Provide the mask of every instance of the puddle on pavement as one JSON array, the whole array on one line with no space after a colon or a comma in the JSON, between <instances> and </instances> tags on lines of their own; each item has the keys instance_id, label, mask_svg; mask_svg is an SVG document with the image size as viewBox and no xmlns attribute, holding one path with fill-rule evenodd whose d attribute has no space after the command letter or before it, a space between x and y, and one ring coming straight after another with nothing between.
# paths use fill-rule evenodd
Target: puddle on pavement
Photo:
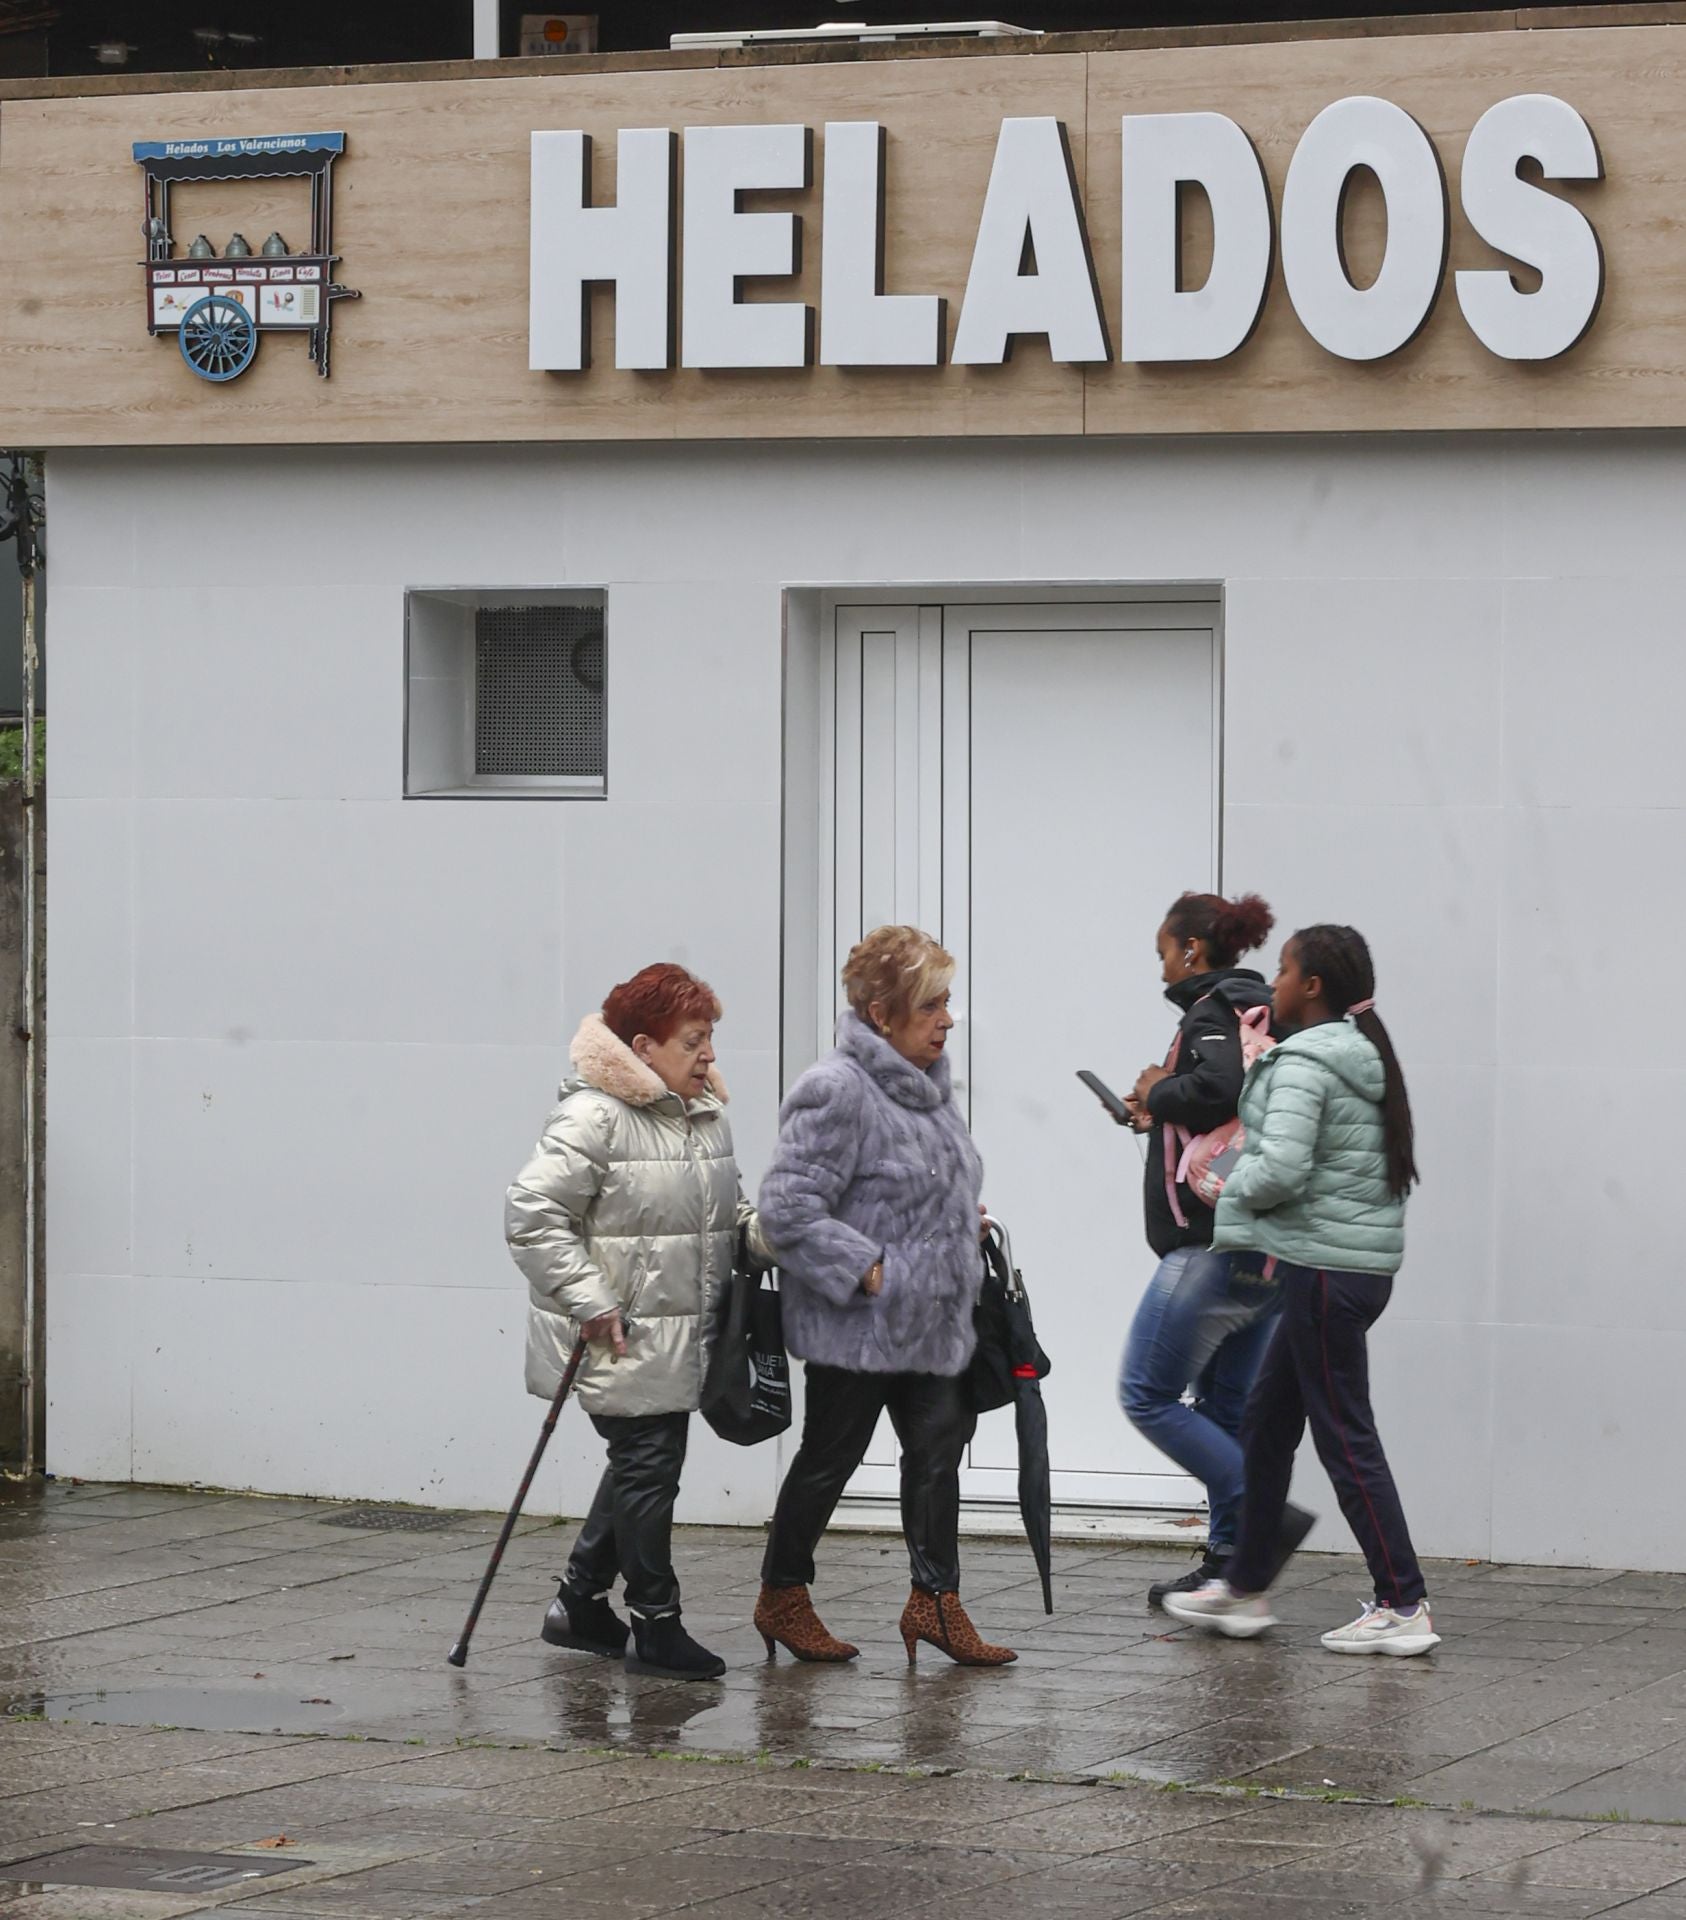
<instances>
[{"instance_id":1,"label":"puddle on pavement","mask_svg":"<svg viewBox=\"0 0 1686 1920\"><path fill-rule=\"evenodd\" d=\"M207 1685L185 1681L134 1687L37 1688L0 1693L0 1718L128 1727L376 1739L468 1737L524 1743L535 1741L643 1748L668 1744L693 1720L733 1718L743 1707L714 1688L570 1686L562 1675L552 1686L478 1689L454 1673L407 1675L396 1685L363 1680L330 1698L301 1697L298 1681Z\"/></svg>"},{"instance_id":2,"label":"puddle on pavement","mask_svg":"<svg viewBox=\"0 0 1686 1920\"><path fill-rule=\"evenodd\" d=\"M302 1734L343 1734L416 1704L395 1695L389 1703L372 1703L367 1696L344 1702L311 1700L255 1685L245 1689L175 1685L127 1689L94 1689L7 1696L0 1708L3 1717L125 1726L185 1728L197 1731Z\"/></svg>"}]
</instances>

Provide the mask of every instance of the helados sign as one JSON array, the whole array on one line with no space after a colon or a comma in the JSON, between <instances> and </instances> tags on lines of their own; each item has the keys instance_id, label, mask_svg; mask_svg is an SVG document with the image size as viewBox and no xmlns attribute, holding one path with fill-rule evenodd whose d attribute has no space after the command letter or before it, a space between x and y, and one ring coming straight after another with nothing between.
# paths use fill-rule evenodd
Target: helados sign
<instances>
[{"instance_id":1,"label":"helados sign","mask_svg":"<svg viewBox=\"0 0 1686 1920\"><path fill-rule=\"evenodd\" d=\"M590 135L577 130L535 132L531 152L530 367L573 372L588 366L590 288L614 286L614 365L644 371L688 368L797 368L818 362L835 367L935 367L947 338L942 294L884 289L885 129L873 120L825 124L817 343L814 309L766 286L800 270L803 216L744 207L744 194L809 189L813 130L800 123L619 131L614 205L592 204ZM1450 215L1447 177L1432 139L1411 115L1383 98L1355 95L1326 106L1308 125L1290 160L1277 217L1263 165L1242 126L1215 111L1123 116L1118 359L1127 363L1214 362L1236 353L1260 321L1278 247L1286 291L1299 322L1328 353L1356 363L1381 360L1411 342L1432 314L1446 278ZM1472 127L1459 170L1458 197L1469 226L1499 254L1534 271L1528 287L1505 264L1457 271L1452 280L1463 320L1489 351L1505 361L1546 361L1570 350L1596 318L1604 282L1603 254L1591 222L1548 183L1602 177L1594 134L1577 110L1555 96L1522 93L1493 104ZM1042 337L1056 363L1095 363L1113 358L1063 123L1049 116L1002 120L949 358L961 365L1002 364L1018 338ZM1372 283L1355 285L1342 254L1343 200L1360 169L1378 181L1386 204L1386 253ZM1185 286L1179 254L1183 190L1203 192L1210 207L1213 257L1203 284ZM683 213L674 190L683 151Z\"/></svg>"}]
</instances>

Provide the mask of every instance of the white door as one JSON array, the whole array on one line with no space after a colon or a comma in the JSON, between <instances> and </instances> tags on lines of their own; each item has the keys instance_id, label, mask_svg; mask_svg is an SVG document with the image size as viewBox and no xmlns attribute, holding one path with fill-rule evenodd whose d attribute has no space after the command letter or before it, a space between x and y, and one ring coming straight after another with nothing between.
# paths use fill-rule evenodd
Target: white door
<instances>
[{"instance_id":1,"label":"white door","mask_svg":"<svg viewBox=\"0 0 1686 1920\"><path fill-rule=\"evenodd\" d=\"M841 1006L837 969L862 932L890 919L924 925L957 957L952 1070L986 1166L985 1200L1009 1228L1054 1372L1045 1386L1056 1502L1126 1506L1191 1503L1201 1491L1128 1427L1117 1405L1116 1373L1126 1327L1154 1265L1142 1233L1143 1144L1114 1126L1074 1074L1089 1067L1122 1092L1167 1047L1175 1016L1161 998L1152 939L1166 907L1182 890L1216 885L1218 657L1213 603L839 607L828 684L835 755L827 786L834 816L820 1003L827 1024ZM1013 1422L1004 1412L982 1421L962 1482L968 1500L1010 1502L1016 1497ZM895 1493L895 1452L887 1421L851 1491L880 1497Z\"/></svg>"}]
</instances>

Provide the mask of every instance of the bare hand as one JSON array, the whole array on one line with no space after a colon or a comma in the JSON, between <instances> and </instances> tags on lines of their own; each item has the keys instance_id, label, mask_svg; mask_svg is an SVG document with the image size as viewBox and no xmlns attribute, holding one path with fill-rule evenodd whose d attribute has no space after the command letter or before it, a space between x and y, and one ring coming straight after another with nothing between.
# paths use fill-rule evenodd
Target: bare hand
<instances>
[{"instance_id":1,"label":"bare hand","mask_svg":"<svg viewBox=\"0 0 1686 1920\"><path fill-rule=\"evenodd\" d=\"M989 1216L987 1206L980 1203L979 1207L980 1221L980 1242L987 1241L989 1230Z\"/></svg>"},{"instance_id":2,"label":"bare hand","mask_svg":"<svg viewBox=\"0 0 1686 1920\"><path fill-rule=\"evenodd\" d=\"M582 1330L587 1342L611 1341L615 1358L623 1357L628 1352L621 1312L617 1309L612 1309L585 1323Z\"/></svg>"},{"instance_id":3,"label":"bare hand","mask_svg":"<svg viewBox=\"0 0 1686 1920\"><path fill-rule=\"evenodd\" d=\"M1159 1083L1170 1077L1166 1069L1161 1066L1149 1066L1141 1072L1129 1100L1145 1110L1150 1092Z\"/></svg>"},{"instance_id":4,"label":"bare hand","mask_svg":"<svg viewBox=\"0 0 1686 1920\"><path fill-rule=\"evenodd\" d=\"M870 1297L876 1297L882 1292L884 1278L882 1262L875 1262L861 1281L861 1290Z\"/></svg>"}]
</instances>

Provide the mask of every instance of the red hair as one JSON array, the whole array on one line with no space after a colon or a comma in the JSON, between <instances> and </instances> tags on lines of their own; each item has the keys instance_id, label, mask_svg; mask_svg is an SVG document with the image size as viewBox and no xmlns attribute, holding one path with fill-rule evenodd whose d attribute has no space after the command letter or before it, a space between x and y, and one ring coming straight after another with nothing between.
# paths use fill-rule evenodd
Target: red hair
<instances>
[{"instance_id":1,"label":"red hair","mask_svg":"<svg viewBox=\"0 0 1686 1920\"><path fill-rule=\"evenodd\" d=\"M657 963L641 970L629 980L616 986L604 1001L601 1014L608 1029L628 1047L640 1033L661 1045L687 1020L718 1021L723 1010L711 987L675 963Z\"/></svg>"}]
</instances>

